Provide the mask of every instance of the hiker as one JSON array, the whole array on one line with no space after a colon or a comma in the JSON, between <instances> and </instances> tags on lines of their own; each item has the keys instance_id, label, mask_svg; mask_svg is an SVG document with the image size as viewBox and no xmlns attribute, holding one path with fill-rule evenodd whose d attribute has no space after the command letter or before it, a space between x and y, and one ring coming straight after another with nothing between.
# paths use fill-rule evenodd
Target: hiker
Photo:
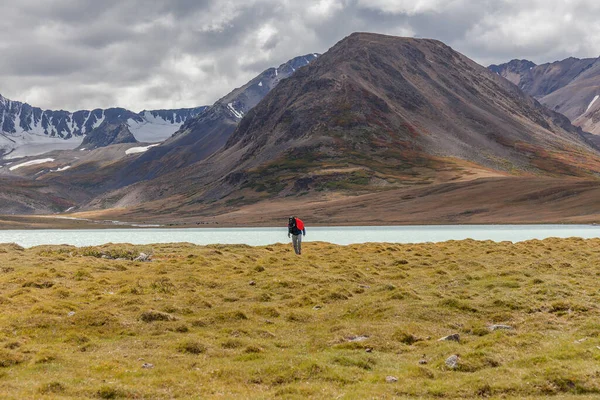
<instances>
[{"instance_id":1,"label":"hiker","mask_svg":"<svg viewBox=\"0 0 600 400\"><path fill-rule=\"evenodd\" d=\"M288 225L288 239L292 234L292 241L295 253L299 256L301 253L301 246L302 236L305 236L306 232L305 230L303 221L296 217L293 216L289 218Z\"/></svg>"}]
</instances>

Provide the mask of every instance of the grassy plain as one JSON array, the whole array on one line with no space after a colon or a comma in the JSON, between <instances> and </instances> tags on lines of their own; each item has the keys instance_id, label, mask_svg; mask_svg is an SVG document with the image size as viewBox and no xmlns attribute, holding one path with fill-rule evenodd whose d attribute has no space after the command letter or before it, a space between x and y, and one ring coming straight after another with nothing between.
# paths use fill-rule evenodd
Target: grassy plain
<instances>
[{"instance_id":1,"label":"grassy plain","mask_svg":"<svg viewBox=\"0 0 600 400\"><path fill-rule=\"evenodd\" d=\"M3 399L100 398L168 399L173 398L541 398L598 398L600 394L600 240L551 239L513 244L466 240L434 244L371 244L344 246L306 242L302 257L295 256L288 244L262 247L167 244L146 246L116 245L88 248L57 246L23 249L15 245L0 245L0 386ZM142 251L154 255L151 263L130 260ZM459 365L453 369L444 363L450 355L459 355ZM457 332L461 342L437 340ZM492 324L510 325L513 329L490 331ZM397 378L397 382L385 382L388 375Z\"/></svg>"}]
</instances>

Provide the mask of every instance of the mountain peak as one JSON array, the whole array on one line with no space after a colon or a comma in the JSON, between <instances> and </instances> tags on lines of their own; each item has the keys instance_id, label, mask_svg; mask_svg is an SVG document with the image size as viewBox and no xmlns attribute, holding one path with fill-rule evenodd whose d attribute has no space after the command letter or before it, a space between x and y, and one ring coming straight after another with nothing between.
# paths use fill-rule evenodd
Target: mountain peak
<instances>
[{"instance_id":1,"label":"mountain peak","mask_svg":"<svg viewBox=\"0 0 600 400\"><path fill-rule=\"evenodd\" d=\"M536 67L537 65L529 60L523 59L514 59L506 63L497 65L493 64L488 67L491 71L499 75L504 76L509 72L521 73L527 71Z\"/></svg>"},{"instance_id":2,"label":"mountain peak","mask_svg":"<svg viewBox=\"0 0 600 400\"><path fill-rule=\"evenodd\" d=\"M258 188L282 187L282 193L297 192L311 188L319 191L330 187L351 188L379 183L387 186L411 183L416 175L424 182L440 179L439 171L449 168L458 158L487 169L502 171L509 165L516 170L548 172L553 168L542 158L547 137L561 136L554 146L564 152L570 145L588 146L565 118L545 109L514 86L439 41L362 33L355 33L340 41L314 63L283 82L243 118L222 151L210 160L237 160L224 182ZM518 143L527 143L535 154L532 158L520 151ZM328 177L322 172L325 167L337 171ZM528 68L534 64L526 60L518 63Z\"/></svg>"}]
</instances>

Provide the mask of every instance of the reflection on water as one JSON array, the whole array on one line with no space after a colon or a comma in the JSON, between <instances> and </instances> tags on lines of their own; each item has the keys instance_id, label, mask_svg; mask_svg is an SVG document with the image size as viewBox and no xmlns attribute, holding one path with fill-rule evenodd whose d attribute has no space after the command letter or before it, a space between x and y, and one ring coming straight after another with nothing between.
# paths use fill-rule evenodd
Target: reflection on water
<instances>
[{"instance_id":1,"label":"reflection on water","mask_svg":"<svg viewBox=\"0 0 600 400\"><path fill-rule=\"evenodd\" d=\"M502 241L519 241L552 237L572 237L593 238L600 237L600 226L588 225L464 225L418 226L368 227L308 227L305 241L322 241L344 245L356 243L375 242L416 243L466 239ZM79 246L98 245L108 243L125 243L140 244L182 242L198 244L235 244L264 245L276 243L285 243L291 241L287 237L287 228L205 228L183 229L110 229L88 230L0 230L0 243L13 242L25 247L48 244L69 244Z\"/></svg>"}]
</instances>

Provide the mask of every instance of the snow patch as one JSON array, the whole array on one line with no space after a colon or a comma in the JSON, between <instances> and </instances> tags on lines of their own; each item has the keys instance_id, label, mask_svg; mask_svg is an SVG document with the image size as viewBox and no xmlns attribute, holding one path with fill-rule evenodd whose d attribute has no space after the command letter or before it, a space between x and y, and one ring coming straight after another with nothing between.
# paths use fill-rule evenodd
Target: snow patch
<instances>
[{"instance_id":1,"label":"snow patch","mask_svg":"<svg viewBox=\"0 0 600 400\"><path fill-rule=\"evenodd\" d=\"M92 124L93 129L95 129L99 127L105 119L104 110L102 110L101 118L95 121L93 125Z\"/></svg>"},{"instance_id":2,"label":"snow patch","mask_svg":"<svg viewBox=\"0 0 600 400\"><path fill-rule=\"evenodd\" d=\"M161 142L172 136L181 127L182 123L173 122L166 120L147 111L141 113L142 121L136 121L132 119L128 119L127 123L131 132L138 141L143 142L148 142L152 143ZM175 122L176 116L174 112L173 119Z\"/></svg>"},{"instance_id":3,"label":"snow patch","mask_svg":"<svg viewBox=\"0 0 600 400\"><path fill-rule=\"evenodd\" d=\"M134 154L141 153L145 152L152 147L158 146L159 144L160 143L156 144L153 144L148 146L142 147L134 147L127 149L125 153L128 155L130 154Z\"/></svg>"},{"instance_id":4,"label":"snow patch","mask_svg":"<svg viewBox=\"0 0 600 400\"><path fill-rule=\"evenodd\" d=\"M61 172L67 170L71 168L70 164L69 166L62 167L55 170L51 170L51 172Z\"/></svg>"},{"instance_id":5,"label":"snow patch","mask_svg":"<svg viewBox=\"0 0 600 400\"><path fill-rule=\"evenodd\" d=\"M9 159L37 156L49 152L57 150L72 150L80 146L83 140L83 136L76 137L72 137L68 139L64 139L57 137L50 137L46 135L40 135L28 133L23 133L19 135L0 134L0 149L4 149L8 153L2 158Z\"/></svg>"},{"instance_id":6,"label":"snow patch","mask_svg":"<svg viewBox=\"0 0 600 400\"><path fill-rule=\"evenodd\" d=\"M233 107L233 103L228 103L227 105L229 109L234 115L236 118L241 119L242 119L244 114L243 113L238 111Z\"/></svg>"},{"instance_id":7,"label":"snow patch","mask_svg":"<svg viewBox=\"0 0 600 400\"><path fill-rule=\"evenodd\" d=\"M46 158L44 159L32 160L30 161L15 165L9 168L10 171L12 171L22 167L47 163L49 162L53 162L55 160L52 158Z\"/></svg>"},{"instance_id":8,"label":"snow patch","mask_svg":"<svg viewBox=\"0 0 600 400\"><path fill-rule=\"evenodd\" d=\"M598 99L599 97L600 99L600 95L596 95L590 103L587 108L584 114L588 112L593 105Z\"/></svg>"},{"instance_id":9,"label":"snow patch","mask_svg":"<svg viewBox=\"0 0 600 400\"><path fill-rule=\"evenodd\" d=\"M258 86L261 87L263 86L262 80L261 82L259 82Z\"/></svg>"}]
</instances>

